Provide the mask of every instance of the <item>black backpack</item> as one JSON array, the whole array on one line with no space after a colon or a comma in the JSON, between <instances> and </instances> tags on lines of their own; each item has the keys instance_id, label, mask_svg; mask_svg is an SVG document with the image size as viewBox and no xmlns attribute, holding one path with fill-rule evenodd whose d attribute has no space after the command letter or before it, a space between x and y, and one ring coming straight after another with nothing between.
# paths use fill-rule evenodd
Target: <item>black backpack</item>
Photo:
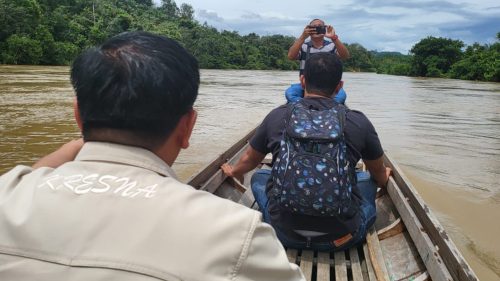
<instances>
[{"instance_id":1,"label":"black backpack","mask_svg":"<svg viewBox=\"0 0 500 281\"><path fill-rule=\"evenodd\" d=\"M352 217L357 210L357 206L354 206L352 198L352 187L355 183L355 169L350 165L344 133L345 116L347 108L343 105L332 102L332 108L319 110L300 102L288 105L288 111L285 128L280 146L280 151L272 168L272 187L270 193L278 204L280 210L294 214L325 217L337 217L341 218Z\"/></svg>"}]
</instances>

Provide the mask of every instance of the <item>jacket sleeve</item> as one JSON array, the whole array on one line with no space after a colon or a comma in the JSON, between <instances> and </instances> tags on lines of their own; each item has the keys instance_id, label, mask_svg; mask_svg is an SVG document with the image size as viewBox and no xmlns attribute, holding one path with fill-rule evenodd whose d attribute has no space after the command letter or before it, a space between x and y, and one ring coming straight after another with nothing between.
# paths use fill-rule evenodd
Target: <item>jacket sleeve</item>
<instances>
[{"instance_id":1,"label":"jacket sleeve","mask_svg":"<svg viewBox=\"0 0 500 281\"><path fill-rule=\"evenodd\" d=\"M2 175L0 175L0 194L3 193L8 193L15 189L24 176L32 172L33 172L34 169L30 167L22 165L19 165Z\"/></svg>"},{"instance_id":2,"label":"jacket sleeve","mask_svg":"<svg viewBox=\"0 0 500 281\"><path fill-rule=\"evenodd\" d=\"M238 281L257 280L262 280L285 281L295 280L306 281L299 267L295 264L289 262L284 249L277 237L274 230L269 224L261 222L261 216L258 212L255 217L253 227L248 236L239 261L239 267L233 276L232 280Z\"/></svg>"}]
</instances>

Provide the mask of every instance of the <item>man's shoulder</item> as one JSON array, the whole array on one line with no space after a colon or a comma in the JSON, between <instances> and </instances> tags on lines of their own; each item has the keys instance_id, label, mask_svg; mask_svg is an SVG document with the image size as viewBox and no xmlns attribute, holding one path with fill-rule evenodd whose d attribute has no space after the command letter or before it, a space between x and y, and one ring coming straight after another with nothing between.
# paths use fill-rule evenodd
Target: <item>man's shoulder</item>
<instances>
[{"instance_id":1,"label":"man's shoulder","mask_svg":"<svg viewBox=\"0 0 500 281\"><path fill-rule=\"evenodd\" d=\"M282 112L286 111L286 109L291 105L287 103L285 104L283 104L277 107L270 111L272 112L269 113L276 112Z\"/></svg>"},{"instance_id":2,"label":"man's shoulder","mask_svg":"<svg viewBox=\"0 0 500 281\"><path fill-rule=\"evenodd\" d=\"M24 175L31 173L34 169L28 166L22 165L18 165L10 170L4 174L0 175L0 179L2 180L6 180L8 178L16 178L21 177Z\"/></svg>"},{"instance_id":3,"label":"man's shoulder","mask_svg":"<svg viewBox=\"0 0 500 281\"><path fill-rule=\"evenodd\" d=\"M40 168L35 170L31 167L23 165L19 165L2 175L0 175L0 188L1 192L7 192L14 191L15 189L21 182L25 177L33 177L37 176L39 177L45 173L48 173L52 168Z\"/></svg>"},{"instance_id":4,"label":"man's shoulder","mask_svg":"<svg viewBox=\"0 0 500 281\"><path fill-rule=\"evenodd\" d=\"M365 136L369 135L368 132L372 132L374 130L373 126L371 122L365 114L361 111L348 109L346 113L345 129L347 133L347 137L350 138L354 137L364 139Z\"/></svg>"},{"instance_id":5,"label":"man's shoulder","mask_svg":"<svg viewBox=\"0 0 500 281\"><path fill-rule=\"evenodd\" d=\"M266 115L265 120L275 120L275 118L283 117L286 113L288 109L289 105L290 104L283 104L273 109Z\"/></svg>"},{"instance_id":6,"label":"man's shoulder","mask_svg":"<svg viewBox=\"0 0 500 281\"><path fill-rule=\"evenodd\" d=\"M366 118L365 114L361 111L354 109L348 108L346 105L346 114L354 116L364 116Z\"/></svg>"},{"instance_id":7,"label":"man's shoulder","mask_svg":"<svg viewBox=\"0 0 500 281\"><path fill-rule=\"evenodd\" d=\"M370 122L367 116L362 112L358 110L348 109L347 108L346 115L346 120L356 123L361 123Z\"/></svg>"}]
</instances>

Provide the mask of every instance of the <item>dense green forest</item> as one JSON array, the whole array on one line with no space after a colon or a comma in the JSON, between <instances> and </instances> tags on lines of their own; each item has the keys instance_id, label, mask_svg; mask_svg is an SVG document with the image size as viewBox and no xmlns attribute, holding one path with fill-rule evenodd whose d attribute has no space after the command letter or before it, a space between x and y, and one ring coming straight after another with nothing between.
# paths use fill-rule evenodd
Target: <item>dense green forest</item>
<instances>
[{"instance_id":1,"label":"dense green forest","mask_svg":"<svg viewBox=\"0 0 500 281\"><path fill-rule=\"evenodd\" d=\"M0 0L0 64L26 64L69 65L76 55L85 49L103 42L108 37L130 30L144 30L165 35L179 41L197 57L202 68L230 69L275 69L288 70L297 69L298 63L287 60L287 51L296 38L282 35L260 36L254 33L243 35L229 31L221 31L195 20L193 7L187 4L178 5L172 0L162 0L161 5L155 5L151 0ZM407 55L394 52L383 52L369 51L358 43L346 44L352 56L345 64L348 71L366 71L386 74L453 78L500 82L500 45L498 41L491 45L479 45L465 46L462 41L443 38L428 37L417 43ZM496 38L500 39L500 32Z\"/></svg>"}]
</instances>

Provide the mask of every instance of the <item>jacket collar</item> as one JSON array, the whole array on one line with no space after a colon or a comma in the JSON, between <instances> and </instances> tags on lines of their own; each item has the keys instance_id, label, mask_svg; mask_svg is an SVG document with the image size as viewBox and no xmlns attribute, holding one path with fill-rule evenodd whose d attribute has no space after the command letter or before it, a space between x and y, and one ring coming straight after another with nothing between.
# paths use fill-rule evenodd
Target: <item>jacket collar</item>
<instances>
[{"instance_id":1,"label":"jacket collar","mask_svg":"<svg viewBox=\"0 0 500 281\"><path fill-rule=\"evenodd\" d=\"M150 170L167 177L171 177L177 179L175 172L161 159L149 150L134 146L130 146L104 142L86 142L76 157L74 161L91 161L115 163L138 167Z\"/></svg>"}]
</instances>

